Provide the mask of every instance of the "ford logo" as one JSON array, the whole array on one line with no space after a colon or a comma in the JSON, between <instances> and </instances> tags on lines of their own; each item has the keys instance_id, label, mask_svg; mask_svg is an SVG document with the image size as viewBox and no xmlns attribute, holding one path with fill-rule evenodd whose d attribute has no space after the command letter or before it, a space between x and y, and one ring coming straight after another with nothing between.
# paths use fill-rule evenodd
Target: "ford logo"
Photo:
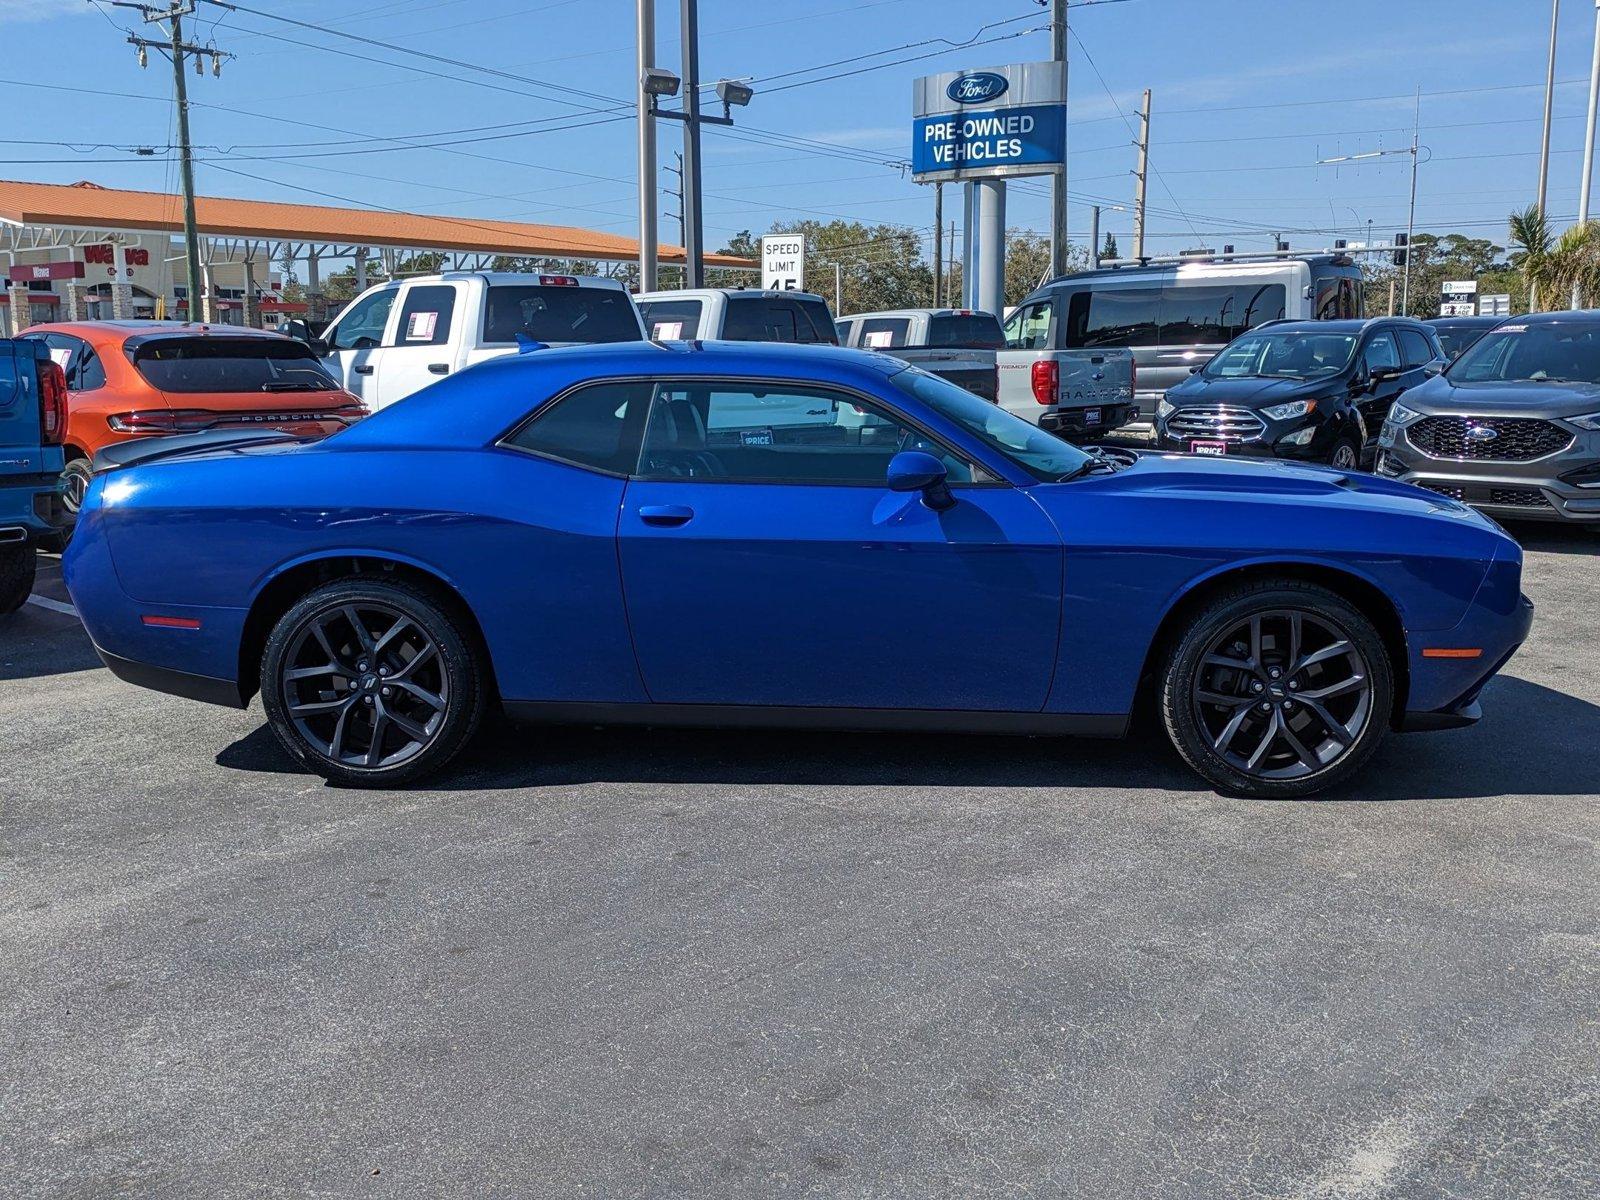
<instances>
[{"instance_id":1,"label":"ford logo","mask_svg":"<svg viewBox=\"0 0 1600 1200\"><path fill-rule=\"evenodd\" d=\"M957 77L946 87L946 93L950 100L960 104L973 104L993 100L1006 92L1010 82L997 72L970 72Z\"/></svg>"},{"instance_id":2,"label":"ford logo","mask_svg":"<svg viewBox=\"0 0 1600 1200\"><path fill-rule=\"evenodd\" d=\"M1467 439L1477 442L1488 442L1494 440L1498 437L1498 432L1494 427L1479 425L1471 425L1466 432Z\"/></svg>"}]
</instances>

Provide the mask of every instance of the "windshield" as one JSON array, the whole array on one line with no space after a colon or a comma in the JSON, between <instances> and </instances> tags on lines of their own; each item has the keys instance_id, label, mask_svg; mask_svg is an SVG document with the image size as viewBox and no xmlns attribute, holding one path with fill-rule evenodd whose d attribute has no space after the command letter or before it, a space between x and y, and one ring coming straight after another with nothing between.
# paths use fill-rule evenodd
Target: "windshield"
<instances>
[{"instance_id":1,"label":"windshield","mask_svg":"<svg viewBox=\"0 0 1600 1200\"><path fill-rule=\"evenodd\" d=\"M134 366L152 387L167 393L238 393L336 390L338 386L306 344L285 338L208 336L159 338L137 346L131 354Z\"/></svg>"},{"instance_id":2,"label":"windshield","mask_svg":"<svg viewBox=\"0 0 1600 1200\"><path fill-rule=\"evenodd\" d=\"M492 285L488 290L485 313L483 339L488 344L514 343L519 333L543 343L601 343L642 340L640 326L632 298L619 289L564 285Z\"/></svg>"},{"instance_id":3,"label":"windshield","mask_svg":"<svg viewBox=\"0 0 1600 1200\"><path fill-rule=\"evenodd\" d=\"M1355 334L1284 330L1272 332L1256 332L1240 337L1211 359L1201 371L1206 378L1284 378L1307 380L1337 374L1350 364L1357 342Z\"/></svg>"},{"instance_id":4,"label":"windshield","mask_svg":"<svg viewBox=\"0 0 1600 1200\"><path fill-rule=\"evenodd\" d=\"M1469 347L1447 372L1451 382L1461 383L1520 381L1600 383L1600 324L1562 321L1536 324L1510 323L1494 328Z\"/></svg>"},{"instance_id":5,"label":"windshield","mask_svg":"<svg viewBox=\"0 0 1600 1200\"><path fill-rule=\"evenodd\" d=\"M989 313L959 313L948 315L937 315L930 318L927 345L932 348L1001 349L1006 341L997 318Z\"/></svg>"},{"instance_id":6,"label":"windshield","mask_svg":"<svg viewBox=\"0 0 1600 1200\"><path fill-rule=\"evenodd\" d=\"M895 385L1020 467L1034 478L1044 482L1053 482L1075 473L1091 461L1087 454L1032 424L942 378L913 367L891 376Z\"/></svg>"}]
</instances>

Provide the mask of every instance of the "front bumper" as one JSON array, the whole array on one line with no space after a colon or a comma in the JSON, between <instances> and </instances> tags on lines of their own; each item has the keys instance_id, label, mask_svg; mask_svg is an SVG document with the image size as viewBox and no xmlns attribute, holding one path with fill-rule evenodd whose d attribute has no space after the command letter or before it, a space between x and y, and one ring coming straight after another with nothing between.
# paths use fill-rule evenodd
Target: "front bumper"
<instances>
[{"instance_id":1,"label":"front bumper","mask_svg":"<svg viewBox=\"0 0 1600 1200\"><path fill-rule=\"evenodd\" d=\"M1132 402L1114 402L1085 408L1063 409L1052 408L1041 414L1039 422L1041 428L1065 438L1100 436L1129 422L1137 409ZM1088 420L1087 415L1099 414L1097 422Z\"/></svg>"},{"instance_id":2,"label":"front bumper","mask_svg":"<svg viewBox=\"0 0 1600 1200\"><path fill-rule=\"evenodd\" d=\"M1600 524L1600 486L1582 487L1564 480L1562 476L1600 463L1600 435L1576 435L1569 448L1526 462L1434 458L1415 447L1401 430L1386 426L1381 436L1375 469L1378 473L1461 501L1499 520L1534 520Z\"/></svg>"}]
</instances>

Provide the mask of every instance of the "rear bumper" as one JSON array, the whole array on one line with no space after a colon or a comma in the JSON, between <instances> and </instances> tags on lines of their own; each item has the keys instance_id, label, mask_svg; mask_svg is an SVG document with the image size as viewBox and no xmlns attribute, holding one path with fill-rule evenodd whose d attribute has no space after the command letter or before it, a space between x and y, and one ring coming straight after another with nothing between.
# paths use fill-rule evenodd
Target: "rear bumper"
<instances>
[{"instance_id":1,"label":"rear bumper","mask_svg":"<svg viewBox=\"0 0 1600 1200\"><path fill-rule=\"evenodd\" d=\"M1129 402L1115 402L1101 405L1070 409L1051 409L1041 414L1039 422L1041 428L1067 438L1098 436L1120 427L1131 420L1136 410L1135 405ZM1086 418L1086 414L1099 413L1099 421L1090 422Z\"/></svg>"},{"instance_id":2,"label":"rear bumper","mask_svg":"<svg viewBox=\"0 0 1600 1200\"><path fill-rule=\"evenodd\" d=\"M239 709L247 708L247 702L242 698L236 681L195 674L120 657L105 650L96 644L95 649L104 664L117 678L140 687L197 701Z\"/></svg>"},{"instance_id":3,"label":"rear bumper","mask_svg":"<svg viewBox=\"0 0 1600 1200\"><path fill-rule=\"evenodd\" d=\"M58 534L70 522L62 500L61 480L58 473L0 478L0 545L37 544Z\"/></svg>"}]
</instances>

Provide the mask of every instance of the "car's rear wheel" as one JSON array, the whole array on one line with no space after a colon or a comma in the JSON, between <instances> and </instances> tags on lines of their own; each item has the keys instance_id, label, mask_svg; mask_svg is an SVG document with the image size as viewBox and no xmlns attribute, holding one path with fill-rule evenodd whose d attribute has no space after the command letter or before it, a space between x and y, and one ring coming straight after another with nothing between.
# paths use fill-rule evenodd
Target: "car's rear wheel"
<instances>
[{"instance_id":1,"label":"car's rear wheel","mask_svg":"<svg viewBox=\"0 0 1600 1200\"><path fill-rule=\"evenodd\" d=\"M289 753L311 770L334 782L370 788L408 783L444 767L468 744L480 721L486 694L485 669L462 620L442 598L406 582L356 578L330 583L310 593L283 616L269 635L261 667L261 695L271 727Z\"/></svg>"},{"instance_id":2,"label":"car's rear wheel","mask_svg":"<svg viewBox=\"0 0 1600 1200\"><path fill-rule=\"evenodd\" d=\"M61 475L62 487L62 505L69 519L59 532L53 536L51 549L63 550L70 541L90 484L93 478L89 458L76 458L66 464Z\"/></svg>"},{"instance_id":3,"label":"car's rear wheel","mask_svg":"<svg viewBox=\"0 0 1600 1200\"><path fill-rule=\"evenodd\" d=\"M1286 580L1249 584L1214 597L1189 619L1165 658L1161 702L1164 723L1175 748L1190 766L1224 793L1267 798L1297 798L1311 795L1350 777L1374 753L1388 727L1393 703L1393 674L1383 639L1368 619L1339 595L1310 583Z\"/></svg>"},{"instance_id":4,"label":"car's rear wheel","mask_svg":"<svg viewBox=\"0 0 1600 1200\"><path fill-rule=\"evenodd\" d=\"M20 609L31 593L35 582L37 565L36 551L32 545L11 543L0 547L0 615L7 615Z\"/></svg>"}]
</instances>

